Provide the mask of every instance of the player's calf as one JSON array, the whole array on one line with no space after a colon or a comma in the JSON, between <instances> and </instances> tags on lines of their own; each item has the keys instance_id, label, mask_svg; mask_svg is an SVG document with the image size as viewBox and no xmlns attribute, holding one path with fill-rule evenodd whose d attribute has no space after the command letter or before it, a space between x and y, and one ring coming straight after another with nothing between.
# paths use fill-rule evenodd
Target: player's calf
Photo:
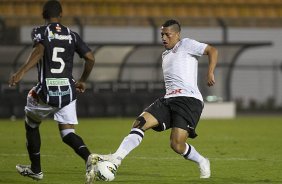
<instances>
[{"instance_id":1,"label":"player's calf","mask_svg":"<svg viewBox=\"0 0 282 184\"><path fill-rule=\"evenodd\" d=\"M73 149L86 163L90 154L90 152L84 142L82 138L76 134L74 129L63 129L65 130L61 130L61 136L64 143L65 143Z\"/></svg>"},{"instance_id":2,"label":"player's calf","mask_svg":"<svg viewBox=\"0 0 282 184\"><path fill-rule=\"evenodd\" d=\"M176 153L181 154L185 152L186 147L185 143L179 142L176 140L172 140L171 139L170 144L171 149L175 151Z\"/></svg>"}]
</instances>

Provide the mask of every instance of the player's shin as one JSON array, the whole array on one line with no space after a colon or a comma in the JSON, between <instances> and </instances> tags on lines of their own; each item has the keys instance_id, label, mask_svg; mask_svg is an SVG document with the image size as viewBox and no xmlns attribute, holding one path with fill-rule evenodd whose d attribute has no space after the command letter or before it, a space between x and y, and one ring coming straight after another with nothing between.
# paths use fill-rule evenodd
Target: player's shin
<instances>
[{"instance_id":1,"label":"player's shin","mask_svg":"<svg viewBox=\"0 0 282 184\"><path fill-rule=\"evenodd\" d=\"M85 162L87 162L88 157L90 154L90 152L87 147L84 143L81 137L80 137L74 133L74 129L63 129L65 130L61 130L61 134L63 142L70 146L82 159L84 159Z\"/></svg>"},{"instance_id":2,"label":"player's shin","mask_svg":"<svg viewBox=\"0 0 282 184\"><path fill-rule=\"evenodd\" d=\"M38 126L36 126L30 127L33 125L29 125L32 123L27 123L27 121L25 122L26 136L26 145L31 163L31 170L35 173L39 173L41 172L40 153L41 140Z\"/></svg>"},{"instance_id":3,"label":"player's shin","mask_svg":"<svg viewBox=\"0 0 282 184\"><path fill-rule=\"evenodd\" d=\"M138 128L132 128L128 136L125 137L117 150L113 155L116 158L120 160L124 159L130 152L140 144L144 136L144 131Z\"/></svg>"}]
</instances>

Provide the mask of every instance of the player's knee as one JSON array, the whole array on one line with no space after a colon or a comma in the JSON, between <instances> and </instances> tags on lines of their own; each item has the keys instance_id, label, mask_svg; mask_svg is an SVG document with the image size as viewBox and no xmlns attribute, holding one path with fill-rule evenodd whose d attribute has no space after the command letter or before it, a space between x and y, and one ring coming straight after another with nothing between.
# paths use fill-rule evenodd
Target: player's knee
<instances>
[{"instance_id":1,"label":"player's knee","mask_svg":"<svg viewBox=\"0 0 282 184\"><path fill-rule=\"evenodd\" d=\"M133 125L133 128L137 128L143 130L143 128L146 123L146 121L144 117L143 116L139 116L135 121Z\"/></svg>"},{"instance_id":2,"label":"player's knee","mask_svg":"<svg viewBox=\"0 0 282 184\"><path fill-rule=\"evenodd\" d=\"M41 122L36 121L31 118L32 117L26 116L25 118L25 122L27 126L34 129L34 128L38 128L39 127Z\"/></svg>"},{"instance_id":3,"label":"player's knee","mask_svg":"<svg viewBox=\"0 0 282 184\"><path fill-rule=\"evenodd\" d=\"M65 139L64 139L67 135L71 133L75 133L75 130L73 129L64 129L60 131L60 134L63 141L64 142L66 143Z\"/></svg>"}]
</instances>

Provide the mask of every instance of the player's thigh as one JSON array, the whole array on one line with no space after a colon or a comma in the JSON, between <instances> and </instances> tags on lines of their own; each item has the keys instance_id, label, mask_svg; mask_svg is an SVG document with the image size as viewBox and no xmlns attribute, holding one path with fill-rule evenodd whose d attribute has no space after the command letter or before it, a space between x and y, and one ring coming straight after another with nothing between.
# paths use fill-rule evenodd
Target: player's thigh
<instances>
[{"instance_id":1,"label":"player's thigh","mask_svg":"<svg viewBox=\"0 0 282 184\"><path fill-rule=\"evenodd\" d=\"M202 112L203 106L201 101L194 98L184 97L177 97L169 100L169 104L172 110L171 116L172 120L172 127L179 128L180 128L187 131L190 138L194 138L197 136L196 132L196 128L200 118L200 116Z\"/></svg>"},{"instance_id":2,"label":"player's thigh","mask_svg":"<svg viewBox=\"0 0 282 184\"><path fill-rule=\"evenodd\" d=\"M76 107L76 100L75 100L71 102L71 103L60 109L55 113L54 114L54 120L58 122L59 124L59 129L66 129L70 128L74 129L74 125L78 124L77 118Z\"/></svg>"}]
</instances>

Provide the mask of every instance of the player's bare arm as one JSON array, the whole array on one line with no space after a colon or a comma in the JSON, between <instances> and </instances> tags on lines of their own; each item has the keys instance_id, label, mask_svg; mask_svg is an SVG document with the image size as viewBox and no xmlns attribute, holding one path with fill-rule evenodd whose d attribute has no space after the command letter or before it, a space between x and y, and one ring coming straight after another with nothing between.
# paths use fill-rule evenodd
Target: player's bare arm
<instances>
[{"instance_id":1,"label":"player's bare arm","mask_svg":"<svg viewBox=\"0 0 282 184\"><path fill-rule=\"evenodd\" d=\"M9 82L9 87L14 86L21 80L25 73L29 71L31 68L35 66L42 57L44 53L44 46L41 44L36 44L32 51L31 52L25 64L22 65L19 70L10 77Z\"/></svg>"},{"instance_id":2,"label":"player's bare arm","mask_svg":"<svg viewBox=\"0 0 282 184\"><path fill-rule=\"evenodd\" d=\"M205 50L204 53L206 55L208 55L209 61L208 71L207 76L207 84L209 87L214 85L215 83L214 70L216 66L218 58L218 50L215 48L209 45L208 45Z\"/></svg>"},{"instance_id":3,"label":"player's bare arm","mask_svg":"<svg viewBox=\"0 0 282 184\"><path fill-rule=\"evenodd\" d=\"M77 82L76 84L76 88L77 92L83 93L85 91L86 87L85 82L89 76L91 72L95 62L95 60L94 56L92 52L87 52L84 57L85 62L84 69L84 70L80 78Z\"/></svg>"}]
</instances>

